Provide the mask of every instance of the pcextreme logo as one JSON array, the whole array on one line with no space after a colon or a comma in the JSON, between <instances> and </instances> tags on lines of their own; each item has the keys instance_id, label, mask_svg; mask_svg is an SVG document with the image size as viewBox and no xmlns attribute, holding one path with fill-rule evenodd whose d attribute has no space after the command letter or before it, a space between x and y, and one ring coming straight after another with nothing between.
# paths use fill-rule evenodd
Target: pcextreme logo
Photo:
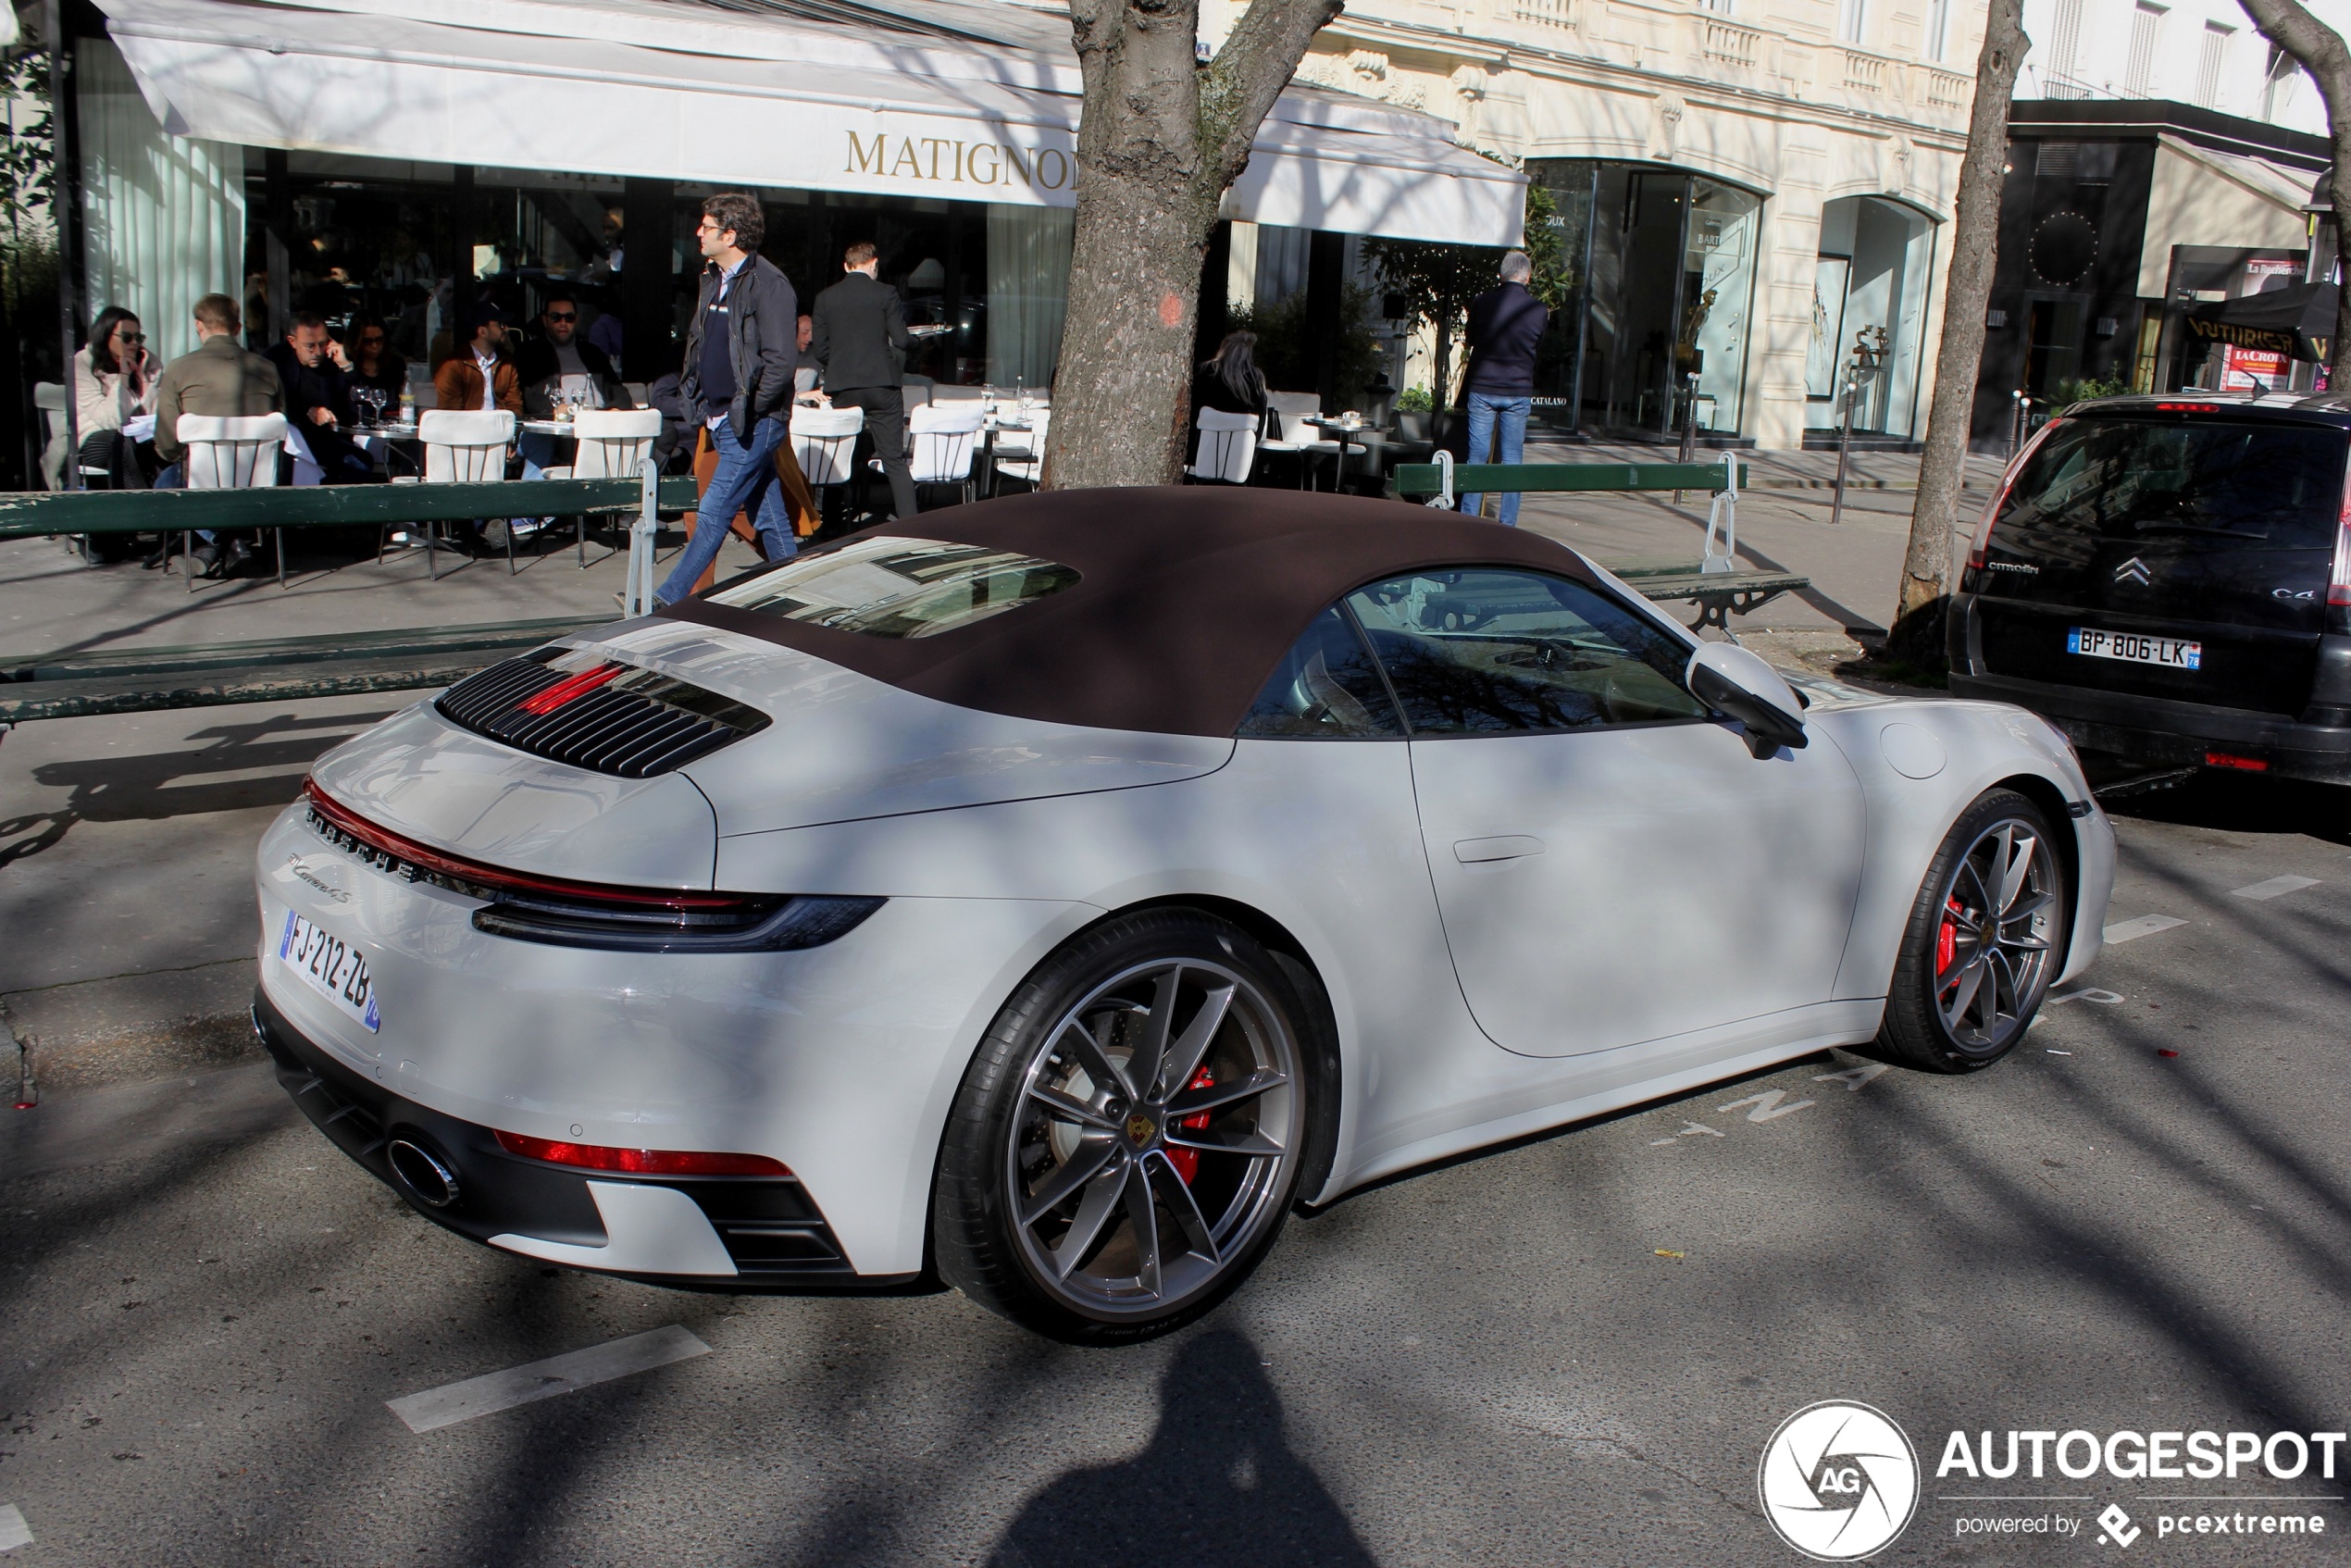
<instances>
[{"instance_id":1,"label":"pcextreme logo","mask_svg":"<svg viewBox=\"0 0 2351 1568\"><path fill-rule=\"evenodd\" d=\"M1883 1412L1865 1404L1830 1400L1801 1409L1780 1425L1765 1447L1758 1475L1759 1496L1767 1520L1788 1546L1817 1562L1848 1562L1867 1558L1897 1539L1909 1524L1919 1500L1921 1466L1915 1450L1901 1427Z\"/></svg>"}]
</instances>

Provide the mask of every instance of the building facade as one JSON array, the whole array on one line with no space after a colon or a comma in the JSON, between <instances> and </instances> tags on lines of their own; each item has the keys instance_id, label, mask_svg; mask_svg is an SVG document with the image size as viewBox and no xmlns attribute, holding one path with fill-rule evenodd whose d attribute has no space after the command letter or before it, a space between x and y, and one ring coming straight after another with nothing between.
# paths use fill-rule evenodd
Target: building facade
<instances>
[{"instance_id":1,"label":"building facade","mask_svg":"<svg viewBox=\"0 0 2351 1568\"><path fill-rule=\"evenodd\" d=\"M2019 101L2142 100L2166 101L2315 136L2327 133L2325 108L2313 81L2257 31L2237 0L2024 0L2022 23L2034 44L2022 64L2014 95ZM2339 31L2351 24L2351 0L2304 0L2314 15Z\"/></svg>"},{"instance_id":2,"label":"building facade","mask_svg":"<svg viewBox=\"0 0 2351 1568\"><path fill-rule=\"evenodd\" d=\"M1705 443L1790 448L1827 440L1843 414L1838 384L1858 338L1881 350L1854 403L1855 429L1889 445L1921 441L1940 325L1947 230L1982 35L1983 6L1947 0L1357 0L1316 39L1300 78L1453 120L1464 143L1524 167L1549 193L1572 289L1544 352L1537 415L1554 432L1595 439L1674 440L1686 418ZM1202 24L1212 42L1244 10L1241 0L1205 0ZM1432 368L1425 342L1412 355L1406 375L1424 384Z\"/></svg>"}]
</instances>

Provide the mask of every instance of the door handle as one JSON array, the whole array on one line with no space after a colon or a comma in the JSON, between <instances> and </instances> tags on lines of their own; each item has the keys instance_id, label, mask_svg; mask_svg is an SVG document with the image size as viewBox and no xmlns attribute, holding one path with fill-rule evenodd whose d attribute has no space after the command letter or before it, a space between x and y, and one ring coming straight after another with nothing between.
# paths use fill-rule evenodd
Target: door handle
<instances>
[{"instance_id":1,"label":"door handle","mask_svg":"<svg viewBox=\"0 0 2351 1568\"><path fill-rule=\"evenodd\" d=\"M1472 839L1456 841L1452 849L1457 861L1463 864L1489 863L1545 853L1546 846L1540 839L1522 834Z\"/></svg>"}]
</instances>

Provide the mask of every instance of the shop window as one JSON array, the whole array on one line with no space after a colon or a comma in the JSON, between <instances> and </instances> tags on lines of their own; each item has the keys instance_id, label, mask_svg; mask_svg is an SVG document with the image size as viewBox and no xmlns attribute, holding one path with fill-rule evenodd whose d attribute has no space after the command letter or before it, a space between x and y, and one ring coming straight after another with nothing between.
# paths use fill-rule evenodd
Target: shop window
<instances>
[{"instance_id":1,"label":"shop window","mask_svg":"<svg viewBox=\"0 0 2351 1568\"><path fill-rule=\"evenodd\" d=\"M1870 196L1830 201L1823 208L1807 358L1808 429L1833 429L1842 424L1846 380L1857 342L1867 342L1876 365L1859 383L1853 407L1855 430L1906 439L1917 437L1919 372L1934 256L1934 226L1922 213L1900 204Z\"/></svg>"}]
</instances>

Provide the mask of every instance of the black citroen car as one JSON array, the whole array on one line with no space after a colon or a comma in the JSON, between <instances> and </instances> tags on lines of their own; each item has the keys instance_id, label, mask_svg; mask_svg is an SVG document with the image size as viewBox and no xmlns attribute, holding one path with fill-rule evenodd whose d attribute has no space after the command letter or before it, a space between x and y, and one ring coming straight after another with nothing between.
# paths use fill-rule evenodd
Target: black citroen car
<instances>
[{"instance_id":1,"label":"black citroen car","mask_svg":"<svg viewBox=\"0 0 2351 1568\"><path fill-rule=\"evenodd\" d=\"M2021 703L2048 717L2081 748L2141 764L2225 768L2351 784L2351 397L2183 395L2108 398L2074 405L2041 429L2011 466L1976 532L1947 626L1952 691Z\"/></svg>"}]
</instances>

